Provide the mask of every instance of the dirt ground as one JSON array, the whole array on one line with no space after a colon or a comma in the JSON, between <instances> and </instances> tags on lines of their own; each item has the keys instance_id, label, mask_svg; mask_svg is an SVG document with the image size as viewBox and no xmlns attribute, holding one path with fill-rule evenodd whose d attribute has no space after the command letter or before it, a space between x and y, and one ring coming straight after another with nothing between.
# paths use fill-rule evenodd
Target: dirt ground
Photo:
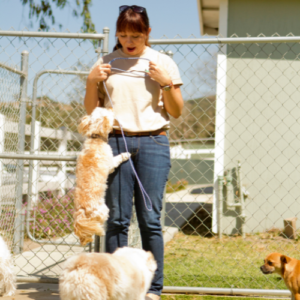
<instances>
[{"instance_id":1,"label":"dirt ground","mask_svg":"<svg viewBox=\"0 0 300 300\"><path fill-rule=\"evenodd\" d=\"M44 244L40 244L32 241L33 240L28 239L26 240L24 240L23 249L23 251L28 251L39 247L43 245Z\"/></svg>"},{"instance_id":2,"label":"dirt ground","mask_svg":"<svg viewBox=\"0 0 300 300\"><path fill-rule=\"evenodd\" d=\"M13 296L9 296L1 297L1 299L8 300L58 300L60 299L58 291L58 284L54 284L34 283L18 283L17 286L17 291L15 295Z\"/></svg>"}]
</instances>

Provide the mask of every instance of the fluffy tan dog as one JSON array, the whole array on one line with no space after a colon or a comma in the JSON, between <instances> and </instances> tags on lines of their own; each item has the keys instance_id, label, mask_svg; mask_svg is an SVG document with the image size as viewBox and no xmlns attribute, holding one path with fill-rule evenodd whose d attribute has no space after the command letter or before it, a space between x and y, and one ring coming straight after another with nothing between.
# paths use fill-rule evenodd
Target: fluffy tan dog
<instances>
[{"instance_id":1,"label":"fluffy tan dog","mask_svg":"<svg viewBox=\"0 0 300 300\"><path fill-rule=\"evenodd\" d=\"M2 237L0 235L0 287L2 284L2 290L0 294L1 296L1 294L5 296L12 296L15 294L16 288L16 279L15 275L13 271L13 261L9 250L7 245Z\"/></svg>"},{"instance_id":2,"label":"fluffy tan dog","mask_svg":"<svg viewBox=\"0 0 300 300\"><path fill-rule=\"evenodd\" d=\"M271 253L265 258L264 263L260 268L264 274L269 274L276 273L280 275L283 279L287 287L291 291L292 295L291 300L300 300L300 261L296 259L288 257L279 253Z\"/></svg>"},{"instance_id":3,"label":"fluffy tan dog","mask_svg":"<svg viewBox=\"0 0 300 300\"><path fill-rule=\"evenodd\" d=\"M105 234L103 226L108 217L109 210L105 204L104 196L107 186L106 184L108 175L123 162L129 159L130 153L123 153L114 157L111 148L108 144L108 134L112 131L114 119L114 115L112 110L98 107L91 114L84 117L78 127L78 131L88 137L84 143L83 148L77 160L76 175L75 201L74 228L75 233L80 239L81 244L84 245L93 240L93 234L101 235Z\"/></svg>"},{"instance_id":4,"label":"fluffy tan dog","mask_svg":"<svg viewBox=\"0 0 300 300\"><path fill-rule=\"evenodd\" d=\"M113 254L101 253L86 253L71 257L66 261L64 269L59 280L59 289L61 300L145 300L145 295L149 288L155 272L157 265L151 252L133 248L124 247L116 250Z\"/></svg>"}]
</instances>

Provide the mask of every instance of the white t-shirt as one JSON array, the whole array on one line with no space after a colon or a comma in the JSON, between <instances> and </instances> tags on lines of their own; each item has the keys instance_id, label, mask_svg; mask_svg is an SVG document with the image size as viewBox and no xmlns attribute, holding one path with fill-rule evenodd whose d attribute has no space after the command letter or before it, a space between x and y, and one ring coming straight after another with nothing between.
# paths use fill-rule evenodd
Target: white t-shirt
<instances>
[{"instance_id":1,"label":"white t-shirt","mask_svg":"<svg viewBox=\"0 0 300 300\"><path fill-rule=\"evenodd\" d=\"M142 59L118 59L111 63L112 68L117 68L123 70L130 70L132 73L127 73L113 69L106 82L107 89L111 99L116 119L120 122L124 131L133 132L138 132L153 131L163 128L169 129L169 117L163 105L163 94L159 84L144 73L140 72L133 72L137 70L144 71L149 70L149 61ZM182 85L183 83L180 77L179 71L175 62L168 56L150 48L147 46L143 53L137 57L146 58L155 63L163 67L168 73L174 85ZM119 49L99 59L94 65L92 69L97 65L104 63L108 63L115 58L132 58L132 56L125 54L121 49ZM99 98L104 99L104 106L108 108L112 106L103 86L103 81L98 86L98 92ZM115 121L114 129L120 129L119 122Z\"/></svg>"}]
</instances>

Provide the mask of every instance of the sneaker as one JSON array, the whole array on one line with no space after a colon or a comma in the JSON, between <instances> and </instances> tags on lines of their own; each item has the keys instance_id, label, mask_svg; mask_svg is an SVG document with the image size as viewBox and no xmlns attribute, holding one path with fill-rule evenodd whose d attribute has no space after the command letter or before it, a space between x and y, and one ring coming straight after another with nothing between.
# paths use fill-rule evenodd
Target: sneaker
<instances>
[{"instance_id":1,"label":"sneaker","mask_svg":"<svg viewBox=\"0 0 300 300\"><path fill-rule=\"evenodd\" d=\"M161 300L161 297L155 294L149 293L148 293L145 298L145 300Z\"/></svg>"}]
</instances>

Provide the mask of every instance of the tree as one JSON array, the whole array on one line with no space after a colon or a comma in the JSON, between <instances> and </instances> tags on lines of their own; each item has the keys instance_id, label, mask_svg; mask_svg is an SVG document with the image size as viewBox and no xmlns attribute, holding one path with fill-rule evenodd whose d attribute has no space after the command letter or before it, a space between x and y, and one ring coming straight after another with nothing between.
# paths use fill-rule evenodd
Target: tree
<instances>
[{"instance_id":1,"label":"tree","mask_svg":"<svg viewBox=\"0 0 300 300\"><path fill-rule=\"evenodd\" d=\"M215 95L185 101L185 103L182 114L178 119L171 118L170 129L170 140L190 140L205 139L214 138L215 134Z\"/></svg>"},{"instance_id":2,"label":"tree","mask_svg":"<svg viewBox=\"0 0 300 300\"><path fill-rule=\"evenodd\" d=\"M53 25L57 22L53 13L53 7L55 6L60 9L63 9L66 5L70 5L72 8L72 15L75 17L83 16L83 25L81 28L83 32L92 33L96 32L94 23L92 21L90 11L90 7L92 3L92 0L30 0L20 0L23 6L29 6L29 19L36 17L39 22L41 31L47 31L50 29L49 22ZM62 24L58 24L61 29Z\"/></svg>"}]
</instances>

